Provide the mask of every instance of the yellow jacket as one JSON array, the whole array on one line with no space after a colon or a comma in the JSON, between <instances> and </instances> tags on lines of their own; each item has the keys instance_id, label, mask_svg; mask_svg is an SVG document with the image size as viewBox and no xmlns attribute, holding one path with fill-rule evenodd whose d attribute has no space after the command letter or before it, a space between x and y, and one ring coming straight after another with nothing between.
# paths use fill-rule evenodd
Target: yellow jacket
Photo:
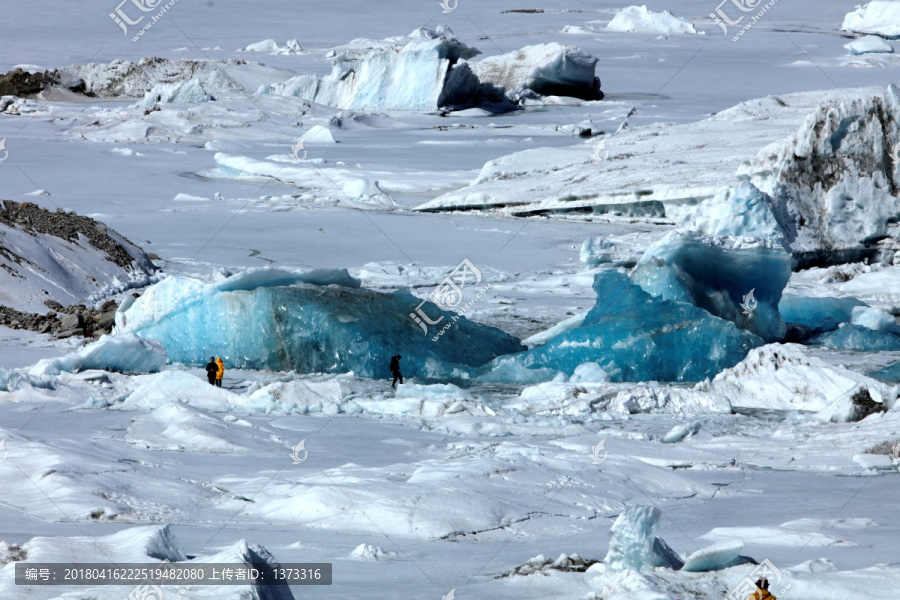
<instances>
[{"instance_id":1,"label":"yellow jacket","mask_svg":"<svg viewBox=\"0 0 900 600\"><path fill-rule=\"evenodd\" d=\"M761 590L759 589L748 597L748 600L777 600L774 596L766 590Z\"/></svg>"},{"instance_id":2,"label":"yellow jacket","mask_svg":"<svg viewBox=\"0 0 900 600\"><path fill-rule=\"evenodd\" d=\"M217 357L216 362L217 366L218 364L218 369L216 375L216 379L223 379L224 371L224 364L221 358L222 357Z\"/></svg>"}]
</instances>

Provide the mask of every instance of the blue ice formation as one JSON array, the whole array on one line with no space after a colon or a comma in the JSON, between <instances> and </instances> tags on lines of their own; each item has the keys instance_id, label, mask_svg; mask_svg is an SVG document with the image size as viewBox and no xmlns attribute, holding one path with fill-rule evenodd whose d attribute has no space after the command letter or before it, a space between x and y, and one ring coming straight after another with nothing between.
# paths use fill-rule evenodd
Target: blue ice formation
<instances>
[{"instance_id":1,"label":"blue ice formation","mask_svg":"<svg viewBox=\"0 0 900 600\"><path fill-rule=\"evenodd\" d=\"M163 342L170 361L193 365L204 365L210 356L222 356L227 368L294 370L301 372L350 372L369 377L387 377L391 355L402 354L401 370L405 376L444 377L467 377L472 367L479 367L498 356L522 350L519 340L497 329L475 323L415 297L405 290L387 294L365 289L344 270L301 273L278 269L254 269L210 285L184 277L171 277L149 288L139 299L120 305L116 329ZM434 325L419 324L410 316L420 307Z\"/></svg>"},{"instance_id":2,"label":"blue ice formation","mask_svg":"<svg viewBox=\"0 0 900 600\"><path fill-rule=\"evenodd\" d=\"M532 383L544 380L547 374L559 371L572 375L578 366L587 362L597 362L608 375L611 381L700 381L736 364L753 348L764 344L762 339L689 303L653 297L631 281L623 271L605 270L595 276L594 289L597 293L597 301L580 326L552 338L545 345L511 356L500 357L489 365L491 371L484 378Z\"/></svg>"},{"instance_id":3,"label":"blue ice formation","mask_svg":"<svg viewBox=\"0 0 900 600\"><path fill-rule=\"evenodd\" d=\"M828 348L843 350L875 352L888 351L900 351L900 336L889 331L877 331L864 326L845 323L835 331L828 332L817 335L810 340L811 344L824 346Z\"/></svg>"},{"instance_id":4,"label":"blue ice formation","mask_svg":"<svg viewBox=\"0 0 900 600\"><path fill-rule=\"evenodd\" d=\"M900 383L900 361L897 362L871 373L868 376L881 381L896 383Z\"/></svg>"},{"instance_id":5,"label":"blue ice formation","mask_svg":"<svg viewBox=\"0 0 900 600\"><path fill-rule=\"evenodd\" d=\"M835 349L873 352L878 351L893 351L900 350L900 327L893 316L884 309L866 306L857 306L852 308L850 322L842 324L836 331L827 332L814 337L809 342Z\"/></svg>"},{"instance_id":6,"label":"blue ice formation","mask_svg":"<svg viewBox=\"0 0 900 600\"><path fill-rule=\"evenodd\" d=\"M778 246L733 244L726 238L714 238L690 233L672 232L648 248L630 277L644 290L654 296L679 302L688 302L761 337L767 341L778 341L783 339L786 329L778 310L778 304L791 273L791 256Z\"/></svg>"},{"instance_id":7,"label":"blue ice formation","mask_svg":"<svg viewBox=\"0 0 900 600\"><path fill-rule=\"evenodd\" d=\"M665 566L677 570L683 566L683 561L663 540L656 535L661 514L657 508L645 506L630 506L618 516L611 528L611 536L608 552L603 562L610 570L619 571L628 569L645 572L657 567Z\"/></svg>"},{"instance_id":8,"label":"blue ice formation","mask_svg":"<svg viewBox=\"0 0 900 600\"><path fill-rule=\"evenodd\" d=\"M842 323L849 322L854 308L868 306L863 302L853 297L833 298L822 298L804 297L785 294L779 303L778 308L785 323L804 327L815 333L819 333L836 330Z\"/></svg>"}]
</instances>

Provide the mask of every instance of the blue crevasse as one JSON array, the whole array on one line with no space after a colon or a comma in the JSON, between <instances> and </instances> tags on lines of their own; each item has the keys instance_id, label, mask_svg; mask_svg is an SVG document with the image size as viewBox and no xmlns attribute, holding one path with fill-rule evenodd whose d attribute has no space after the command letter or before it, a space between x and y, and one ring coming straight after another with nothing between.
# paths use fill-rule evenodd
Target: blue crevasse
<instances>
[{"instance_id":1,"label":"blue crevasse","mask_svg":"<svg viewBox=\"0 0 900 600\"><path fill-rule=\"evenodd\" d=\"M360 376L389 377L388 363L393 354L402 354L401 369L406 376L445 377L467 377L471 368L481 366L497 356L522 350L519 340L498 329L477 324L426 301L422 308L432 320L442 319L425 333L410 316L423 301L404 290L389 294L364 289L344 271L322 271L301 274L277 269L256 269L211 285L183 277L171 277L152 287L133 303L123 304L117 317L117 330L162 341L171 362L204 365L210 356L222 356L228 368L295 370L301 372L354 372ZM447 324L451 325L441 336L436 335Z\"/></svg>"},{"instance_id":2,"label":"blue crevasse","mask_svg":"<svg viewBox=\"0 0 900 600\"><path fill-rule=\"evenodd\" d=\"M553 370L572 375L578 366L587 362L596 362L608 373L612 381L700 381L738 363L753 348L764 344L762 339L691 304L654 297L633 283L623 271L606 270L596 274L594 284L598 299L581 326L563 333L551 339L543 346L511 356L504 356L493 361L484 377L495 379L498 374L508 380L534 382Z\"/></svg>"}]
</instances>

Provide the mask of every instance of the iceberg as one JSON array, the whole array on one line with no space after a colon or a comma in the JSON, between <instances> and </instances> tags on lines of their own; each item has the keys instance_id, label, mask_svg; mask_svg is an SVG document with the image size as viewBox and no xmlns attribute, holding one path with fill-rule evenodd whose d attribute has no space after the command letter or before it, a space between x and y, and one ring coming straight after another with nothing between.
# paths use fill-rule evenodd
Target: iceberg
<instances>
[{"instance_id":1,"label":"iceberg","mask_svg":"<svg viewBox=\"0 0 900 600\"><path fill-rule=\"evenodd\" d=\"M850 321L853 310L857 307L864 307L868 305L853 297L834 298L822 298L804 297L784 294L778 305L778 309L785 323L807 329L814 333L819 333L836 330L841 324Z\"/></svg>"},{"instance_id":2,"label":"iceberg","mask_svg":"<svg viewBox=\"0 0 900 600\"><path fill-rule=\"evenodd\" d=\"M332 61L332 73L320 79L312 75L301 75L280 83L261 86L257 93L284 96L293 96L342 109L372 111L378 110L433 111L443 107L464 107L477 105L483 102L503 102L502 91L489 84L481 83L466 61L481 52L458 41L446 27L435 30L419 29L408 36L376 42L356 40L347 47L327 54Z\"/></svg>"},{"instance_id":3,"label":"iceberg","mask_svg":"<svg viewBox=\"0 0 900 600\"><path fill-rule=\"evenodd\" d=\"M786 328L778 310L781 294L791 276L791 256L779 246L744 238L733 238L706 236L691 232L676 232L670 233L647 249L631 276L633 281L649 294L665 300L690 303L759 336L768 342L784 339Z\"/></svg>"},{"instance_id":4,"label":"iceberg","mask_svg":"<svg viewBox=\"0 0 900 600\"><path fill-rule=\"evenodd\" d=\"M43 359L30 369L29 375L37 377L58 375L62 372L78 373L82 371L94 369L127 373L152 373L159 372L167 362L167 356L165 348L158 341L142 338L130 333L119 335L104 335L96 342L87 345L74 352L57 358Z\"/></svg>"},{"instance_id":5,"label":"iceberg","mask_svg":"<svg viewBox=\"0 0 900 600\"><path fill-rule=\"evenodd\" d=\"M469 66L480 81L487 82L506 89L514 98L528 90L543 95L569 96L589 100L602 99L603 94L600 90L600 81L595 75L595 69L598 59L577 47L553 43L527 46L506 54L488 57L478 62L470 62Z\"/></svg>"},{"instance_id":6,"label":"iceberg","mask_svg":"<svg viewBox=\"0 0 900 600\"><path fill-rule=\"evenodd\" d=\"M657 567L665 566L676 570L682 568L683 562L679 556L666 545L656 534L662 513L656 507L640 506L631 506L618 516L611 528L611 536L608 552L603 561L609 570L618 571L628 569L645 572Z\"/></svg>"},{"instance_id":7,"label":"iceberg","mask_svg":"<svg viewBox=\"0 0 900 600\"><path fill-rule=\"evenodd\" d=\"M884 37L893 38L900 37L900 3L892 0L875 0L863 6L858 6L856 10L846 14L841 27L842 30L874 34Z\"/></svg>"},{"instance_id":8,"label":"iceberg","mask_svg":"<svg viewBox=\"0 0 900 600\"><path fill-rule=\"evenodd\" d=\"M547 341L545 345L517 354L496 359L487 367L490 372L482 377L486 380L508 380L535 383L536 379L562 371L571 376L577 367L587 362L596 362L608 374L611 381L700 381L738 363L750 349L762 345L762 339L691 304L651 296L620 271L606 270L596 274L594 282L597 301L580 326L566 331Z\"/></svg>"},{"instance_id":9,"label":"iceberg","mask_svg":"<svg viewBox=\"0 0 900 600\"><path fill-rule=\"evenodd\" d=\"M227 367L302 372L353 372L364 377L387 377L390 356L400 354L404 357L401 366L405 376L466 377L472 370L501 355L522 350L519 340L493 327L477 324L402 290L388 294L360 288L359 281L350 277L345 270L306 273L257 268L210 285L187 277L171 277L149 288L140 298L120 306L116 319L118 330L161 341L171 361L200 366L212 355L223 357ZM427 315L430 327L410 316L423 312Z\"/></svg>"},{"instance_id":10,"label":"iceberg","mask_svg":"<svg viewBox=\"0 0 900 600\"><path fill-rule=\"evenodd\" d=\"M720 191L713 197L701 203L682 218L681 226L692 231L707 235L719 237L739 237L763 240L770 246L784 245L786 240L785 225L787 218L782 207L778 206L772 198L749 182L743 181L735 187Z\"/></svg>"},{"instance_id":11,"label":"iceberg","mask_svg":"<svg viewBox=\"0 0 900 600\"><path fill-rule=\"evenodd\" d=\"M691 23L674 15L667 10L660 12L654 12L647 9L646 5L640 6L629 6L619 11L608 24L606 30L616 32L624 32L645 33L662 35L683 34L694 34L698 33Z\"/></svg>"}]
</instances>

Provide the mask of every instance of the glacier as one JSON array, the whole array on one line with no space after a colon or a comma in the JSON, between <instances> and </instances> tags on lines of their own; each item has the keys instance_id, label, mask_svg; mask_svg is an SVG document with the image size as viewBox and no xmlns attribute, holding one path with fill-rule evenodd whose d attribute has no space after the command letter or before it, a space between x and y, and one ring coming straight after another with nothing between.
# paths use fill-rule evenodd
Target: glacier
<instances>
[{"instance_id":1,"label":"glacier","mask_svg":"<svg viewBox=\"0 0 900 600\"><path fill-rule=\"evenodd\" d=\"M485 380L507 380L531 383L560 371L572 376L577 367L587 362L596 362L608 374L611 381L700 381L736 364L753 348L764 344L762 339L689 303L653 297L634 282L622 271L606 270L596 274L593 286L597 294L596 304L586 316L581 326L566 331L547 341L545 345L515 355L498 358L489 365Z\"/></svg>"},{"instance_id":2,"label":"glacier","mask_svg":"<svg viewBox=\"0 0 900 600\"><path fill-rule=\"evenodd\" d=\"M227 368L308 372L352 372L365 377L387 377L390 356L402 354L401 371L408 377L467 377L473 367L478 367L501 355L522 350L519 340L495 328L474 323L463 316L441 310L431 302L418 299L405 289L388 294L360 288L360 281L350 277L346 270L302 273L279 269L264 268L250 270L213 284L181 276L170 277L148 289L141 297L122 305L116 315L116 331L161 341L171 362L200 366L212 355L222 357ZM429 317L431 329L411 318L419 309Z\"/></svg>"}]
</instances>

